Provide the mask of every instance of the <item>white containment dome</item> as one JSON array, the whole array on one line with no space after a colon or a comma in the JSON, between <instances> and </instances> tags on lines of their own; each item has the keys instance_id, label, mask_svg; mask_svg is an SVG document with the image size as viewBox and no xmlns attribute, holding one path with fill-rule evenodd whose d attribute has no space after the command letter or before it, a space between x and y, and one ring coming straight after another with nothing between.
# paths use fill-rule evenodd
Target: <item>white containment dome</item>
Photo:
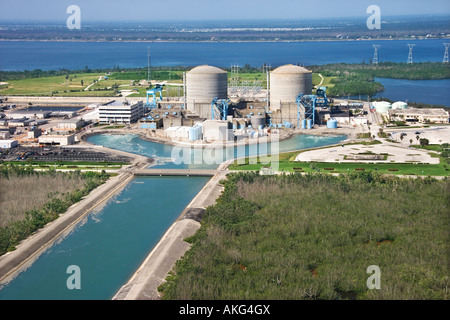
<instances>
[{"instance_id":1,"label":"white containment dome","mask_svg":"<svg viewBox=\"0 0 450 320\"><path fill-rule=\"evenodd\" d=\"M391 103L384 101L381 101L377 102L373 102L372 104L373 106L377 112L383 114L387 113L389 109L392 109L392 107Z\"/></svg>"},{"instance_id":2,"label":"white containment dome","mask_svg":"<svg viewBox=\"0 0 450 320\"><path fill-rule=\"evenodd\" d=\"M399 101L392 104L392 109L407 109L408 107L407 103L405 102Z\"/></svg>"},{"instance_id":3,"label":"white containment dome","mask_svg":"<svg viewBox=\"0 0 450 320\"><path fill-rule=\"evenodd\" d=\"M210 104L213 99L217 97L219 99L226 99L227 95L228 85L227 72L217 67L205 65L201 65L194 68L186 73L186 90L187 110L195 111L195 104Z\"/></svg>"},{"instance_id":4,"label":"white containment dome","mask_svg":"<svg viewBox=\"0 0 450 320\"><path fill-rule=\"evenodd\" d=\"M279 109L283 103L295 103L297 96L301 93L308 94L312 94L312 71L302 67L290 64L288 65L284 65L277 68L270 73L270 101L271 109L274 110Z\"/></svg>"}]
</instances>

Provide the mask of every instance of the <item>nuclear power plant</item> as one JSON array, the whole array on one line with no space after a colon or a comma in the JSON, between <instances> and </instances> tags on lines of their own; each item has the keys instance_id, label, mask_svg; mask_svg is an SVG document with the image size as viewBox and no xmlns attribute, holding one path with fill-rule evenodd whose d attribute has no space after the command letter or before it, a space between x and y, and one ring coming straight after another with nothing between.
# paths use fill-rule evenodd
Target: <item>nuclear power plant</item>
<instances>
[{"instance_id":1,"label":"nuclear power plant","mask_svg":"<svg viewBox=\"0 0 450 320\"><path fill-rule=\"evenodd\" d=\"M309 129L313 128L316 122L316 108L328 108L328 101L325 93L327 88L321 87L313 94L312 71L296 65L286 64L266 73L267 88L255 90L248 87L241 87L239 91L229 87L229 79L227 71L214 66L204 65L195 67L183 74L183 97L158 98L154 92L161 92L161 86L147 92L146 116L141 120L141 128L152 129L164 129L166 136L179 140L194 141L231 140L237 136L244 137L256 137L266 135L271 129L288 128L298 128ZM234 134L222 134L225 129L233 130ZM190 130L186 127L196 128ZM153 99L148 98L153 95Z\"/></svg>"}]
</instances>

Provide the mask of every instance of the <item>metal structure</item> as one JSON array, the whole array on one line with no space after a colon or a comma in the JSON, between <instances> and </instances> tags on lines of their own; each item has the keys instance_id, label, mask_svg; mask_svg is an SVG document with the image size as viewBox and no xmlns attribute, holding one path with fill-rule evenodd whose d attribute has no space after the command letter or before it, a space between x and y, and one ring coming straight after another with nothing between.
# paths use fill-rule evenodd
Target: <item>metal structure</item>
<instances>
[{"instance_id":1,"label":"metal structure","mask_svg":"<svg viewBox=\"0 0 450 320\"><path fill-rule=\"evenodd\" d=\"M407 63L409 64L413 64L413 47L417 45L414 44L408 44L409 50L408 58Z\"/></svg>"},{"instance_id":2,"label":"metal structure","mask_svg":"<svg viewBox=\"0 0 450 320\"><path fill-rule=\"evenodd\" d=\"M146 92L147 99L146 104L145 106L150 109L154 109L157 108L157 103L158 101L162 101L162 89L164 89L160 86L158 86ZM149 102L149 97L150 95L154 98L150 101ZM157 96L158 92L159 94L159 99Z\"/></svg>"},{"instance_id":3,"label":"metal structure","mask_svg":"<svg viewBox=\"0 0 450 320\"><path fill-rule=\"evenodd\" d=\"M320 107L328 107L328 100L326 94L326 87L318 87L316 91L316 101L315 106Z\"/></svg>"},{"instance_id":4,"label":"metal structure","mask_svg":"<svg viewBox=\"0 0 450 320\"><path fill-rule=\"evenodd\" d=\"M300 127L301 120L307 120L308 124L308 128L312 127L315 122L315 112L317 97L316 95L306 95L301 93L296 97L297 107L297 127Z\"/></svg>"},{"instance_id":5,"label":"metal structure","mask_svg":"<svg viewBox=\"0 0 450 320\"><path fill-rule=\"evenodd\" d=\"M223 121L227 120L228 111L229 105L230 100L226 99L218 99L216 96L211 102L211 120L223 120Z\"/></svg>"},{"instance_id":6,"label":"metal structure","mask_svg":"<svg viewBox=\"0 0 450 320\"><path fill-rule=\"evenodd\" d=\"M445 46L445 51L443 61L443 63L449 63L449 56L448 51L450 44L450 43L446 43L442 44Z\"/></svg>"},{"instance_id":7,"label":"metal structure","mask_svg":"<svg viewBox=\"0 0 450 320\"><path fill-rule=\"evenodd\" d=\"M374 49L374 54L372 62L372 64L378 64L378 48L382 45L373 45Z\"/></svg>"}]
</instances>

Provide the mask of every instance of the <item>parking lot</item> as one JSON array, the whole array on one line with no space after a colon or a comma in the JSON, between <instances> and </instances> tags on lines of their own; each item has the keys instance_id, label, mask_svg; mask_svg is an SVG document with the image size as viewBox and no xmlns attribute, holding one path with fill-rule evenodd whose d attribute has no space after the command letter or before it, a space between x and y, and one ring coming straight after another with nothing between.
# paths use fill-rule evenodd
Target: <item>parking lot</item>
<instances>
[{"instance_id":1,"label":"parking lot","mask_svg":"<svg viewBox=\"0 0 450 320\"><path fill-rule=\"evenodd\" d=\"M17 147L10 149L0 149L0 160L7 161L28 161L57 162L84 162L131 163L133 158L120 155L115 155L99 151L93 150L89 148L45 147Z\"/></svg>"}]
</instances>

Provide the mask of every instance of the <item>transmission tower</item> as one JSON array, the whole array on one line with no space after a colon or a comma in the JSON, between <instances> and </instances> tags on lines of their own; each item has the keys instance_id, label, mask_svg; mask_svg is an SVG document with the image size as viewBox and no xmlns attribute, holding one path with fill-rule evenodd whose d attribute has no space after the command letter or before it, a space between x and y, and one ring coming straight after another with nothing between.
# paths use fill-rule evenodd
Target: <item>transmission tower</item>
<instances>
[{"instance_id":1,"label":"transmission tower","mask_svg":"<svg viewBox=\"0 0 450 320\"><path fill-rule=\"evenodd\" d=\"M414 44L408 44L409 49L409 53L407 63L409 64L413 64L413 47L416 45Z\"/></svg>"},{"instance_id":2,"label":"transmission tower","mask_svg":"<svg viewBox=\"0 0 450 320\"><path fill-rule=\"evenodd\" d=\"M444 43L445 49L444 57L443 59L443 63L449 63L449 56L448 51L450 43Z\"/></svg>"},{"instance_id":3,"label":"transmission tower","mask_svg":"<svg viewBox=\"0 0 450 320\"><path fill-rule=\"evenodd\" d=\"M239 67L237 64L233 64L232 63L231 68L230 85L231 95L236 95L238 90L239 82Z\"/></svg>"},{"instance_id":4,"label":"transmission tower","mask_svg":"<svg viewBox=\"0 0 450 320\"><path fill-rule=\"evenodd\" d=\"M378 48L382 45L373 45L374 49L374 54L372 62L372 64L378 64Z\"/></svg>"}]
</instances>

